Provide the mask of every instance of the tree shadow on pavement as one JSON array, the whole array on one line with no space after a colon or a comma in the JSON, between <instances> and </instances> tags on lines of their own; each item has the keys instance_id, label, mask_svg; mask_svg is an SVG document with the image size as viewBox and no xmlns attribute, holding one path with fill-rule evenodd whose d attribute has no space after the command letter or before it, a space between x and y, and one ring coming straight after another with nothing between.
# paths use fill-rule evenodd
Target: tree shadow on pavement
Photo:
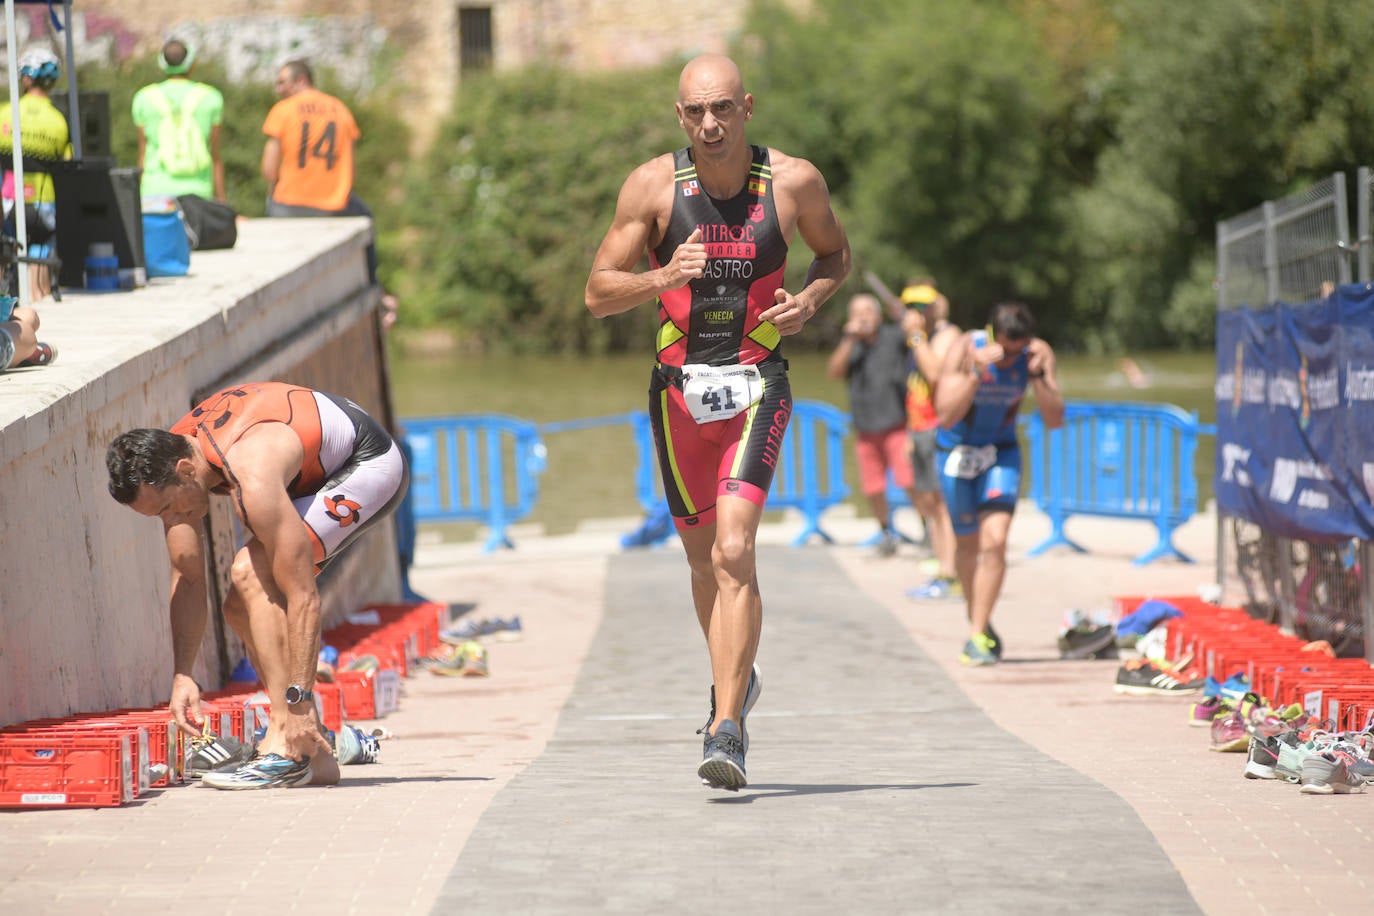
<instances>
[{"instance_id":1,"label":"tree shadow on pavement","mask_svg":"<svg viewBox=\"0 0 1374 916\"><path fill-rule=\"evenodd\" d=\"M421 776L387 776L356 778L346 774L338 785L342 788L380 786L392 784L423 782L481 782L492 781L495 777Z\"/></svg>"},{"instance_id":2,"label":"tree shadow on pavement","mask_svg":"<svg viewBox=\"0 0 1374 916\"><path fill-rule=\"evenodd\" d=\"M733 794L722 797L711 797L710 802L718 804L746 804L761 800L879 790L953 789L976 787L977 783L960 782L939 784L756 784L747 786L748 794Z\"/></svg>"}]
</instances>

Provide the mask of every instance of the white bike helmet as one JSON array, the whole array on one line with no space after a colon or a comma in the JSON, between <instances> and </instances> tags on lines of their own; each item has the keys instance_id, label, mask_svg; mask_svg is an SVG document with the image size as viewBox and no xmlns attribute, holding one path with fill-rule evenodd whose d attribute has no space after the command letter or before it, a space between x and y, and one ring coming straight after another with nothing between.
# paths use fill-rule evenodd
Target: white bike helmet
<instances>
[{"instance_id":1,"label":"white bike helmet","mask_svg":"<svg viewBox=\"0 0 1374 916\"><path fill-rule=\"evenodd\" d=\"M26 51L19 59L18 68L21 76L29 77L42 86L49 88L56 83L61 74L61 64L57 57L49 50L45 48L33 48Z\"/></svg>"}]
</instances>

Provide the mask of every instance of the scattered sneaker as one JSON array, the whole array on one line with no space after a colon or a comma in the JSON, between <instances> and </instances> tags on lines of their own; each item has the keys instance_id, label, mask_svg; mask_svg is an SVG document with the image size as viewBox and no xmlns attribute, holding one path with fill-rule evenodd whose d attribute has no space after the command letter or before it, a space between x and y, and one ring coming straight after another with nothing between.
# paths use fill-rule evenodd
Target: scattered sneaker
<instances>
[{"instance_id":1,"label":"scattered sneaker","mask_svg":"<svg viewBox=\"0 0 1374 916\"><path fill-rule=\"evenodd\" d=\"M1076 627L1061 633L1057 640L1061 659L1086 659L1095 657L1109 648L1114 649L1116 636L1114 627L1110 624L1099 626L1093 625L1083 628Z\"/></svg>"},{"instance_id":2,"label":"scattered sneaker","mask_svg":"<svg viewBox=\"0 0 1374 916\"><path fill-rule=\"evenodd\" d=\"M897 553L898 547L897 539L891 531L886 529L881 532L875 549L878 556L884 558L888 558L893 556Z\"/></svg>"},{"instance_id":3,"label":"scattered sneaker","mask_svg":"<svg viewBox=\"0 0 1374 916\"><path fill-rule=\"evenodd\" d=\"M760 668L755 664L752 668L740 719L740 729L744 750L747 754L749 743L747 730L745 723L748 715L760 696L762 687ZM709 729L715 719L716 711L714 691L714 685L709 691L710 703L710 710L706 723L696 732L703 735L703 750L708 745L711 737Z\"/></svg>"},{"instance_id":4,"label":"scattered sneaker","mask_svg":"<svg viewBox=\"0 0 1374 916\"><path fill-rule=\"evenodd\" d=\"M372 735L363 732L355 726L344 725L337 734L335 746L336 756L340 765L377 763L378 739Z\"/></svg>"},{"instance_id":5,"label":"scattered sneaker","mask_svg":"<svg viewBox=\"0 0 1374 916\"><path fill-rule=\"evenodd\" d=\"M38 342L33 353L12 367L45 366L55 361L57 354L56 348L45 342Z\"/></svg>"},{"instance_id":6,"label":"scattered sneaker","mask_svg":"<svg viewBox=\"0 0 1374 916\"><path fill-rule=\"evenodd\" d=\"M520 618L517 614L509 620L496 619L494 633L496 639L504 642L518 641L523 638L523 630Z\"/></svg>"},{"instance_id":7,"label":"scattered sneaker","mask_svg":"<svg viewBox=\"0 0 1374 916\"><path fill-rule=\"evenodd\" d=\"M1164 671L1152 662L1144 660L1134 660L1122 665L1118 671L1114 688L1115 692L1130 695L1142 696L1161 695L1186 695L1194 693L1198 690L1198 685L1180 680L1171 674Z\"/></svg>"},{"instance_id":8,"label":"scattered sneaker","mask_svg":"<svg viewBox=\"0 0 1374 916\"><path fill-rule=\"evenodd\" d=\"M1232 707L1218 696L1209 696L1198 702L1191 705L1188 724L1193 727L1209 727L1215 718L1230 711Z\"/></svg>"},{"instance_id":9,"label":"scattered sneaker","mask_svg":"<svg viewBox=\"0 0 1374 916\"><path fill-rule=\"evenodd\" d=\"M1366 783L1364 778L1354 773L1345 755L1340 753L1326 752L1309 756L1302 762L1300 792L1304 794L1350 794L1363 791Z\"/></svg>"},{"instance_id":10,"label":"scattered sneaker","mask_svg":"<svg viewBox=\"0 0 1374 916\"><path fill-rule=\"evenodd\" d=\"M462 646L462 665L459 673L466 677L479 676L484 677L489 676L488 653L485 647L475 641L469 641Z\"/></svg>"},{"instance_id":11,"label":"scattered sneaker","mask_svg":"<svg viewBox=\"0 0 1374 916\"><path fill-rule=\"evenodd\" d=\"M965 644L960 656L960 661L965 665L974 667L992 665L999 661L996 651L998 643L986 633L980 633L970 638Z\"/></svg>"},{"instance_id":12,"label":"scattered sneaker","mask_svg":"<svg viewBox=\"0 0 1374 916\"><path fill-rule=\"evenodd\" d=\"M1249 740L1247 761L1244 771L1245 779L1278 779L1276 768L1279 756L1279 740L1275 737L1263 737L1251 736Z\"/></svg>"},{"instance_id":13,"label":"scattered sneaker","mask_svg":"<svg viewBox=\"0 0 1374 916\"><path fill-rule=\"evenodd\" d=\"M962 588L956 579L941 576L937 576L923 585L905 591L906 597L915 600L959 599L963 597Z\"/></svg>"},{"instance_id":14,"label":"scattered sneaker","mask_svg":"<svg viewBox=\"0 0 1374 916\"><path fill-rule=\"evenodd\" d=\"M1003 644L990 622L984 631L984 635L992 642L992 653L999 662L1003 658Z\"/></svg>"},{"instance_id":15,"label":"scattered sneaker","mask_svg":"<svg viewBox=\"0 0 1374 916\"><path fill-rule=\"evenodd\" d=\"M1219 752L1243 752L1249 747L1251 735L1246 728L1246 721L1239 711L1233 711L1214 720L1211 726L1211 750Z\"/></svg>"},{"instance_id":16,"label":"scattered sneaker","mask_svg":"<svg viewBox=\"0 0 1374 916\"><path fill-rule=\"evenodd\" d=\"M460 646L464 643L483 635L483 624L477 619L464 619L458 626L439 632L440 639L445 643L456 646Z\"/></svg>"},{"instance_id":17,"label":"scattered sneaker","mask_svg":"<svg viewBox=\"0 0 1374 916\"><path fill-rule=\"evenodd\" d=\"M1225 682L1219 682L1213 677L1209 675L1205 678L1203 689L1204 696L1218 696L1238 703L1250 689L1248 680L1244 673L1238 672L1229 677Z\"/></svg>"},{"instance_id":18,"label":"scattered sneaker","mask_svg":"<svg viewBox=\"0 0 1374 916\"><path fill-rule=\"evenodd\" d=\"M709 787L737 791L747 785L745 766L745 749L740 729L733 720L725 719L719 725L715 734L707 737L704 749L704 758L697 771L703 783Z\"/></svg>"},{"instance_id":19,"label":"scattered sneaker","mask_svg":"<svg viewBox=\"0 0 1374 916\"><path fill-rule=\"evenodd\" d=\"M378 670L380 666L380 661L375 655L369 654L364 654L353 659L338 669L339 671L358 672L370 672Z\"/></svg>"},{"instance_id":20,"label":"scattered sneaker","mask_svg":"<svg viewBox=\"0 0 1374 916\"><path fill-rule=\"evenodd\" d=\"M314 775L308 760L297 761L275 754L269 754L254 759L233 770L212 771L204 775L202 783L217 789L230 790L240 790L302 786L308 784Z\"/></svg>"},{"instance_id":21,"label":"scattered sneaker","mask_svg":"<svg viewBox=\"0 0 1374 916\"><path fill-rule=\"evenodd\" d=\"M253 756L253 747L232 736L217 736L207 730L199 737L191 739L185 761L184 773L189 778L200 778L213 771L224 769L233 769L250 761Z\"/></svg>"},{"instance_id":22,"label":"scattered sneaker","mask_svg":"<svg viewBox=\"0 0 1374 916\"><path fill-rule=\"evenodd\" d=\"M462 647L444 644L430 655L417 660L417 666L429 669L432 673L440 675L455 675L460 673L463 661Z\"/></svg>"}]
</instances>

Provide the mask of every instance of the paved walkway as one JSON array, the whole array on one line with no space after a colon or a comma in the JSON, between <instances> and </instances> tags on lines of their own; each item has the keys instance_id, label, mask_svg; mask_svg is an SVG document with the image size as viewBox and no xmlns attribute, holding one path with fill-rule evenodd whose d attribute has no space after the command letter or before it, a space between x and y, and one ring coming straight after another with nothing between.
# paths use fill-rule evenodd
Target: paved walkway
<instances>
[{"instance_id":1,"label":"paved walkway","mask_svg":"<svg viewBox=\"0 0 1374 916\"><path fill-rule=\"evenodd\" d=\"M881 561L856 546L872 526L839 519L836 547L785 547L796 526L770 525L760 536L766 623L760 658L766 688L750 720L749 787L736 795L704 789L694 779L709 673L687 594L686 568L677 548L621 553L613 545L624 524L557 538L517 537L518 550L486 557L472 545L423 545L411 584L436 599L477 602L476 616L522 615L527 635L521 643L492 643L490 679L411 678L378 766L346 768L341 787L244 794L181 786L117 810L0 813L0 912L13 913L139 912L190 908L209 913L291 912L684 913L733 902L752 912L977 913L1103 912L1208 913L1334 912L1368 905L1374 848L1374 796L1307 797L1289 785L1241 779L1243 756L1210 754L1205 732L1185 726L1186 700L1124 698L1111 692L1114 662L1060 662L1053 645L1058 620L1067 607L1104 608L1113 594L1185 594L1212 576L1210 520L1198 519L1179 540L1201 564L1162 562L1138 570L1128 561L1152 543L1148 525L1084 520L1070 528L1094 553L1021 557L1048 529L1043 517L1024 510L1013 529L1013 560L996 623L1008 647L1005 665L968 671L953 661L963 637L960 604L908 601L902 591L919 580L912 552Z\"/></svg>"}]
</instances>

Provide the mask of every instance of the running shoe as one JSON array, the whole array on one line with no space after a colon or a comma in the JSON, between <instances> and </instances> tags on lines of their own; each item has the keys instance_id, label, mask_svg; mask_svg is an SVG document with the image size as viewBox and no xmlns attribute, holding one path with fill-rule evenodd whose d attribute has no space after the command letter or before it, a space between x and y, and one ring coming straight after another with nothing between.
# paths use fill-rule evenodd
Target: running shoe
<instances>
[{"instance_id":1,"label":"running shoe","mask_svg":"<svg viewBox=\"0 0 1374 916\"><path fill-rule=\"evenodd\" d=\"M1095 657L1106 649L1115 647L1115 628L1109 624L1100 626L1089 624L1081 627L1075 627L1061 633L1057 641L1061 659L1086 659Z\"/></svg>"},{"instance_id":2,"label":"running shoe","mask_svg":"<svg viewBox=\"0 0 1374 916\"><path fill-rule=\"evenodd\" d=\"M747 686L745 699L740 719L740 729L745 752L748 750L749 740L745 722L750 711L756 703L761 693L762 685L760 668L756 663L752 668L749 682ZM711 737L709 729L715 718L716 712L714 692L714 685L709 689L710 709L706 723L696 732L703 735L703 750L708 745Z\"/></svg>"},{"instance_id":3,"label":"running shoe","mask_svg":"<svg viewBox=\"0 0 1374 916\"><path fill-rule=\"evenodd\" d=\"M1003 644L1000 637L989 622L984 631L985 636L992 641L992 653L999 662L1003 655Z\"/></svg>"},{"instance_id":4,"label":"running shoe","mask_svg":"<svg viewBox=\"0 0 1374 916\"><path fill-rule=\"evenodd\" d=\"M309 783L313 775L309 760L295 761L277 754L270 754L255 758L233 770L215 771L205 774L201 783L218 789L229 790L239 790L303 786Z\"/></svg>"},{"instance_id":5,"label":"running shoe","mask_svg":"<svg viewBox=\"0 0 1374 916\"><path fill-rule=\"evenodd\" d=\"M961 599L963 595L961 587L957 580L947 577L937 576L923 585L910 589L905 592L906 597L915 600Z\"/></svg>"},{"instance_id":6,"label":"running shoe","mask_svg":"<svg viewBox=\"0 0 1374 916\"><path fill-rule=\"evenodd\" d=\"M1241 700L1249 690L1249 681L1243 672L1237 672L1229 677L1225 682L1219 682L1209 674L1205 679L1203 690L1204 696L1218 696L1237 702Z\"/></svg>"},{"instance_id":7,"label":"running shoe","mask_svg":"<svg viewBox=\"0 0 1374 916\"><path fill-rule=\"evenodd\" d=\"M1350 794L1363 791L1366 783L1365 779L1353 772L1345 755L1340 753L1325 752L1307 757L1302 763L1300 792L1304 794Z\"/></svg>"},{"instance_id":8,"label":"running shoe","mask_svg":"<svg viewBox=\"0 0 1374 916\"><path fill-rule=\"evenodd\" d=\"M973 667L992 665L997 664L999 659L996 653L998 642L985 632L973 636L965 643L960 656L960 660L963 664Z\"/></svg>"},{"instance_id":9,"label":"running shoe","mask_svg":"<svg viewBox=\"0 0 1374 916\"><path fill-rule=\"evenodd\" d=\"M213 771L225 769L234 769L250 761L253 756L253 747L232 736L218 736L210 732L207 728L200 737L192 738L186 754L184 772L188 778L200 778Z\"/></svg>"},{"instance_id":10,"label":"running shoe","mask_svg":"<svg viewBox=\"0 0 1374 916\"><path fill-rule=\"evenodd\" d=\"M1315 752L1305 744L1291 745L1281 742L1279 748L1279 755L1275 764L1276 778L1281 778L1293 784L1300 783L1302 772L1302 764L1304 760Z\"/></svg>"},{"instance_id":11,"label":"running shoe","mask_svg":"<svg viewBox=\"0 0 1374 916\"><path fill-rule=\"evenodd\" d=\"M494 633L496 640L509 642L521 640L523 636L523 630L520 618L517 614L509 620L496 619Z\"/></svg>"},{"instance_id":12,"label":"running shoe","mask_svg":"<svg viewBox=\"0 0 1374 916\"><path fill-rule=\"evenodd\" d=\"M440 632L439 636L442 641L451 645L460 646L464 643L483 635L483 623L478 620L469 618L464 620L457 626Z\"/></svg>"},{"instance_id":13,"label":"running shoe","mask_svg":"<svg viewBox=\"0 0 1374 916\"><path fill-rule=\"evenodd\" d=\"M355 726L344 725L337 734L335 749L339 765L365 764L377 762L378 740L374 736L363 732Z\"/></svg>"},{"instance_id":14,"label":"running shoe","mask_svg":"<svg viewBox=\"0 0 1374 916\"><path fill-rule=\"evenodd\" d=\"M56 348L45 342L38 342L34 351L27 357L13 367L41 366L50 364L56 359L57 353Z\"/></svg>"},{"instance_id":15,"label":"running shoe","mask_svg":"<svg viewBox=\"0 0 1374 916\"><path fill-rule=\"evenodd\" d=\"M460 646L444 645L440 646L430 655L417 660L417 666L429 669L432 673L442 675L455 675L460 673L464 656Z\"/></svg>"},{"instance_id":16,"label":"running shoe","mask_svg":"<svg viewBox=\"0 0 1374 916\"><path fill-rule=\"evenodd\" d=\"M1252 735L1249 740L1247 761L1244 771L1245 779L1278 779L1276 768L1280 751L1280 741L1275 737L1260 737Z\"/></svg>"},{"instance_id":17,"label":"running shoe","mask_svg":"<svg viewBox=\"0 0 1374 916\"><path fill-rule=\"evenodd\" d=\"M462 645L462 663L460 674L466 677L479 676L484 677L489 676L488 653L486 648L476 641L470 641Z\"/></svg>"},{"instance_id":18,"label":"running shoe","mask_svg":"<svg viewBox=\"0 0 1374 916\"><path fill-rule=\"evenodd\" d=\"M1115 692L1130 695L1142 696L1161 695L1186 695L1195 693L1198 688L1197 684L1182 681L1161 669L1154 663L1146 660L1131 660L1119 667L1114 688Z\"/></svg>"},{"instance_id":19,"label":"running shoe","mask_svg":"<svg viewBox=\"0 0 1374 916\"><path fill-rule=\"evenodd\" d=\"M339 671L358 672L369 672L376 671L380 666L380 661L377 656L370 654L365 654L356 657L344 665L338 668Z\"/></svg>"},{"instance_id":20,"label":"running shoe","mask_svg":"<svg viewBox=\"0 0 1374 916\"><path fill-rule=\"evenodd\" d=\"M709 787L736 791L747 785L745 766L745 751L743 739L739 728L733 720L725 719L719 725L715 734L707 738L704 749L704 758L697 771L702 782Z\"/></svg>"},{"instance_id":21,"label":"running shoe","mask_svg":"<svg viewBox=\"0 0 1374 916\"><path fill-rule=\"evenodd\" d=\"M1218 696L1209 696L1198 702L1191 704L1188 725L1194 727L1209 727L1215 718L1231 710L1231 706Z\"/></svg>"},{"instance_id":22,"label":"running shoe","mask_svg":"<svg viewBox=\"0 0 1374 916\"><path fill-rule=\"evenodd\" d=\"M892 557L897 553L898 547L898 543L897 539L891 531L885 529L881 533L878 539L876 547L876 552L879 557L886 558Z\"/></svg>"},{"instance_id":23,"label":"running shoe","mask_svg":"<svg viewBox=\"0 0 1374 916\"><path fill-rule=\"evenodd\" d=\"M1214 720L1211 726L1211 750L1219 752L1242 752L1248 748L1251 736L1246 727L1246 721L1239 711L1233 711Z\"/></svg>"}]
</instances>

